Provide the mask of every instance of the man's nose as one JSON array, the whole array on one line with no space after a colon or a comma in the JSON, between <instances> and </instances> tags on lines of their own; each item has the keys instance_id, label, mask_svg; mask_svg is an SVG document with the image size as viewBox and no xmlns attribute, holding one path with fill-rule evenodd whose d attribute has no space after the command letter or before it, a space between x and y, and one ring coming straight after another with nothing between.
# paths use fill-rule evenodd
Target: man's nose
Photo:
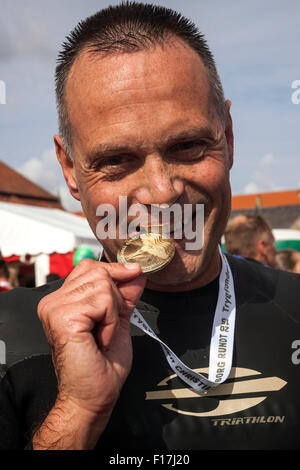
<instances>
[{"instance_id":1,"label":"man's nose","mask_svg":"<svg viewBox=\"0 0 300 470\"><path fill-rule=\"evenodd\" d=\"M135 202L146 205L153 204L167 204L172 205L177 201L184 191L184 183L179 174L175 173L174 168L159 155L148 155L142 168L142 175L140 180L138 183L138 188L135 192Z\"/></svg>"}]
</instances>

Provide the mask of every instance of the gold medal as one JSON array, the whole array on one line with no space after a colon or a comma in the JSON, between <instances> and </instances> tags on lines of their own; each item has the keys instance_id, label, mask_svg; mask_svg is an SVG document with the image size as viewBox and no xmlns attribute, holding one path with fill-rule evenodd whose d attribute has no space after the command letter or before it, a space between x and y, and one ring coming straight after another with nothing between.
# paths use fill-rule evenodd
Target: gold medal
<instances>
[{"instance_id":1,"label":"gold medal","mask_svg":"<svg viewBox=\"0 0 300 470\"><path fill-rule=\"evenodd\" d=\"M164 268L172 259L175 253L175 247L173 242L171 239L163 238L160 234L152 233L145 233L129 239L122 246L117 255L118 262L125 263L134 262L140 264L143 273L150 273L158 271Z\"/></svg>"}]
</instances>

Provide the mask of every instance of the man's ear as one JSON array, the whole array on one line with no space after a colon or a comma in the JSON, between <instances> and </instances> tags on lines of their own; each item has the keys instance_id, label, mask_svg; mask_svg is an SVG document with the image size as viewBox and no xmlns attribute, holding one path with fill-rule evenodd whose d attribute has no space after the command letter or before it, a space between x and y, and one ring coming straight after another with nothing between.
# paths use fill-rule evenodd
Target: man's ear
<instances>
[{"instance_id":1,"label":"man's ear","mask_svg":"<svg viewBox=\"0 0 300 470\"><path fill-rule=\"evenodd\" d=\"M232 123L232 119L230 111L231 106L231 102L230 100L226 100L226 107L225 128L225 134L227 143L229 158L230 168L230 170L233 164L234 144L233 127Z\"/></svg>"},{"instance_id":2,"label":"man's ear","mask_svg":"<svg viewBox=\"0 0 300 470\"><path fill-rule=\"evenodd\" d=\"M261 239L260 238L257 242L256 249L258 260L265 262L266 258L266 250L265 241Z\"/></svg>"},{"instance_id":3,"label":"man's ear","mask_svg":"<svg viewBox=\"0 0 300 470\"><path fill-rule=\"evenodd\" d=\"M80 200L75 170L74 163L70 157L66 154L63 143L59 135L54 135L54 139L55 147L57 158L62 168L65 180L71 194L75 199Z\"/></svg>"}]
</instances>

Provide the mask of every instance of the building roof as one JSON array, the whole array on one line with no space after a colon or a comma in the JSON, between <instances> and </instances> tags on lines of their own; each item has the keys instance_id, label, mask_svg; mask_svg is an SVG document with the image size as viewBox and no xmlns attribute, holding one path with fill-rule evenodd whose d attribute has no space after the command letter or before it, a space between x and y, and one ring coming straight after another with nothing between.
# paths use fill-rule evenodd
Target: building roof
<instances>
[{"instance_id":1,"label":"building roof","mask_svg":"<svg viewBox=\"0 0 300 470\"><path fill-rule=\"evenodd\" d=\"M292 228L297 229L299 225L300 213L300 205L295 205L291 206L283 206L264 208L243 209L239 210L232 210L230 217L231 218L235 217L242 214L256 215L260 215L269 221L273 229L274 228Z\"/></svg>"},{"instance_id":2,"label":"building roof","mask_svg":"<svg viewBox=\"0 0 300 470\"><path fill-rule=\"evenodd\" d=\"M298 228L300 217L300 190L299 190L279 191L246 195L237 195L232 197L232 210L230 218L234 217L241 214L247 214L251 215L258 214L262 216L268 220L273 228Z\"/></svg>"},{"instance_id":3,"label":"building roof","mask_svg":"<svg viewBox=\"0 0 300 470\"><path fill-rule=\"evenodd\" d=\"M292 206L296 205L300 206L300 188L295 190L283 191L278 191L262 193L239 195L234 195L232 198L232 210L237 210L248 209L273 207L284 206Z\"/></svg>"},{"instance_id":4,"label":"building roof","mask_svg":"<svg viewBox=\"0 0 300 470\"><path fill-rule=\"evenodd\" d=\"M24 176L0 160L0 200L10 202L20 203L28 205L35 205L51 207L55 207L63 209L58 198L31 181Z\"/></svg>"}]
</instances>

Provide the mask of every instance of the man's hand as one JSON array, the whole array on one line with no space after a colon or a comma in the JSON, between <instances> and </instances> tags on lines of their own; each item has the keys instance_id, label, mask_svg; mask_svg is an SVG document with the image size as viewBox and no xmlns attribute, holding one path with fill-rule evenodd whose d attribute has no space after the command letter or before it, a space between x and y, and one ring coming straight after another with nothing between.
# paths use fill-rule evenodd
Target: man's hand
<instances>
[{"instance_id":1,"label":"man's hand","mask_svg":"<svg viewBox=\"0 0 300 470\"><path fill-rule=\"evenodd\" d=\"M117 263L104 263L83 259L67 278L61 288L42 299L38 307L38 314L43 326L52 351L52 358L58 381L58 395L56 403L41 427L35 434L33 442L34 449L60 449L93 448L106 426L118 397L130 370L132 362L132 349L130 333L130 316L143 291L146 280L141 274L141 268L135 264L125 265Z\"/></svg>"}]
</instances>

